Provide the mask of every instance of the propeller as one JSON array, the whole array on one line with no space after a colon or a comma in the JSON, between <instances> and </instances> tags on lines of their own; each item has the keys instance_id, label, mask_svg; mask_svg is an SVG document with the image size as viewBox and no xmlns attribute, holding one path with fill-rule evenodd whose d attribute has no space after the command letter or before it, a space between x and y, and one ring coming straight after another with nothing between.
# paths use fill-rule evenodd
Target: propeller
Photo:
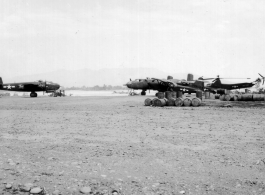
<instances>
[{"instance_id":1,"label":"propeller","mask_svg":"<svg viewBox=\"0 0 265 195\"><path fill-rule=\"evenodd\" d=\"M43 94L44 96L44 92L46 91L46 79L45 81L45 82L44 82L40 80L42 88L43 88Z\"/></svg>"},{"instance_id":2,"label":"propeller","mask_svg":"<svg viewBox=\"0 0 265 195\"><path fill-rule=\"evenodd\" d=\"M44 96L44 91L46 91L46 79L45 82L41 80L38 80L39 84L39 87L43 89L43 94Z\"/></svg>"},{"instance_id":3,"label":"propeller","mask_svg":"<svg viewBox=\"0 0 265 195\"><path fill-rule=\"evenodd\" d=\"M261 77L263 82L261 83L264 84L265 77L263 76L259 73L258 73Z\"/></svg>"}]
</instances>

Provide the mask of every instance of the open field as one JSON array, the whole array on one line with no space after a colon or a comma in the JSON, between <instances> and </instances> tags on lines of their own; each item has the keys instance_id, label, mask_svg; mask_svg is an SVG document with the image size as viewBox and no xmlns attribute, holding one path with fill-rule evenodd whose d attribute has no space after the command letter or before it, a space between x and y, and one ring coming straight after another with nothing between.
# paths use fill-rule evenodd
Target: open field
<instances>
[{"instance_id":1,"label":"open field","mask_svg":"<svg viewBox=\"0 0 265 195\"><path fill-rule=\"evenodd\" d=\"M0 194L9 194L17 192L5 189L5 183L11 183L15 187L20 183L31 183L37 186L45 187L49 194L57 189L63 194L80 194L79 189L85 186L91 187L93 194L110 194L116 190L121 194L131 195L154 194L239 194L265 194L265 102L231 102L234 108L224 108L220 106L229 103L216 100L204 100L203 106L194 108L190 107L143 107L145 97L137 96L122 96L118 97L66 97L60 98L42 97L36 98L14 97L4 97L0 99Z\"/></svg>"}]
</instances>

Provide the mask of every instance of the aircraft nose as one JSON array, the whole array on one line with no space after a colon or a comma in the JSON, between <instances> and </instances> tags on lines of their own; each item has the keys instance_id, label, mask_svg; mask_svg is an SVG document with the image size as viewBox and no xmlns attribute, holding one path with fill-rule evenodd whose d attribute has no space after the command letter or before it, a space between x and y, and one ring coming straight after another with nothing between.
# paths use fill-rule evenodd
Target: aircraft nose
<instances>
[{"instance_id":1,"label":"aircraft nose","mask_svg":"<svg viewBox=\"0 0 265 195\"><path fill-rule=\"evenodd\" d=\"M127 84L126 82L126 86L129 88L133 87L132 86L132 82L128 82Z\"/></svg>"}]
</instances>

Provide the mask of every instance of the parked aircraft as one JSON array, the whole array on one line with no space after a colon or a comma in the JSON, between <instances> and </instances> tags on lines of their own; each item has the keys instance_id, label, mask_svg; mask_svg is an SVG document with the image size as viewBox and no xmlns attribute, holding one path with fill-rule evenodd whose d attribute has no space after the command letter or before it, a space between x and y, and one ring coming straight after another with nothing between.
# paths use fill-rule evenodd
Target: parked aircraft
<instances>
[{"instance_id":1,"label":"parked aircraft","mask_svg":"<svg viewBox=\"0 0 265 195\"><path fill-rule=\"evenodd\" d=\"M204 82L195 80L196 81L189 81L174 79L166 80L162 79L152 78L153 80L157 80L160 85L163 85L167 87L167 90L178 91L182 91L188 93L196 93L196 91L203 91L204 89Z\"/></svg>"},{"instance_id":2,"label":"parked aircraft","mask_svg":"<svg viewBox=\"0 0 265 195\"><path fill-rule=\"evenodd\" d=\"M126 85L129 88L133 90L138 90L138 89L142 90L141 95L146 95L146 91L149 90L156 90L162 92L169 91L167 90L177 91L181 91L184 93L196 93L197 90L203 90L204 84L204 82L200 81L188 81L177 79L173 79L173 77L172 76L168 76L167 80L165 79L152 78L142 79L137 79L133 81L130 80ZM193 75L192 77L190 73L187 78L193 78Z\"/></svg>"},{"instance_id":3,"label":"parked aircraft","mask_svg":"<svg viewBox=\"0 0 265 195\"><path fill-rule=\"evenodd\" d=\"M264 83L265 77L260 74L261 78L257 78L255 81L249 82L235 83L229 84L225 84L221 82L221 79L225 79L223 78L219 78L219 74L216 78L207 78L205 79L201 77L198 79L202 81L208 80L212 80L213 79L212 83L209 83L205 85L205 89L211 91L218 90L220 94L224 93L224 90L231 90L245 88L249 88L254 86L255 85L260 85L261 81L262 81L264 85ZM245 79L249 79L251 78L247 78Z\"/></svg>"},{"instance_id":4,"label":"parked aircraft","mask_svg":"<svg viewBox=\"0 0 265 195\"><path fill-rule=\"evenodd\" d=\"M2 78L0 76L0 90L14 91L21 92L31 92L30 95L30 97L37 97L37 93L35 92L42 91L48 93L52 93L59 89L60 87L60 85L52 82L46 82L40 80L35 82L27 82L13 83L9 83L3 84Z\"/></svg>"}]
</instances>

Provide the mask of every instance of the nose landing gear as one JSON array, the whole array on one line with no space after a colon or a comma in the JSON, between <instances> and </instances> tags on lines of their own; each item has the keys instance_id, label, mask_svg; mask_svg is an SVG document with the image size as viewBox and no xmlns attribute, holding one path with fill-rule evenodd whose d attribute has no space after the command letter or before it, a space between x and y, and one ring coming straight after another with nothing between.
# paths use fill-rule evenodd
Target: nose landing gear
<instances>
[{"instance_id":1,"label":"nose landing gear","mask_svg":"<svg viewBox=\"0 0 265 195\"><path fill-rule=\"evenodd\" d=\"M141 94L142 96L146 95L146 91L142 91Z\"/></svg>"}]
</instances>

